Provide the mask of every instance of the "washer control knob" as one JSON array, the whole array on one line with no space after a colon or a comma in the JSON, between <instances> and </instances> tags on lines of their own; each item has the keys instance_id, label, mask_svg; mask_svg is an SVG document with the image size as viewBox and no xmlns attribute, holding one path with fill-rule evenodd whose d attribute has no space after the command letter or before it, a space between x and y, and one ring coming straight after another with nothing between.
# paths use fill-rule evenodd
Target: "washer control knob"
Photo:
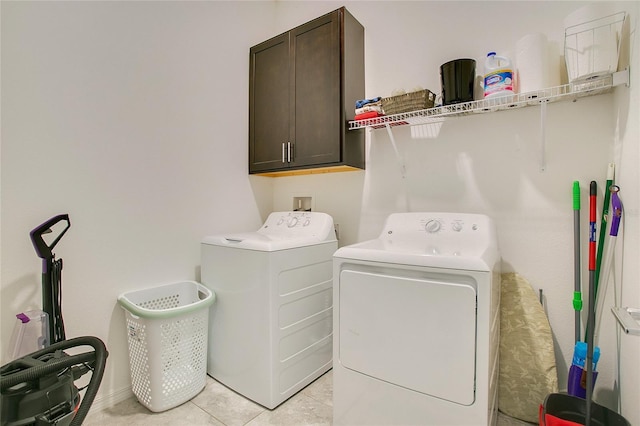
<instances>
[{"instance_id":1,"label":"washer control knob","mask_svg":"<svg viewBox=\"0 0 640 426\"><path fill-rule=\"evenodd\" d=\"M304 228L305 227L310 225L310 219L306 219L303 224Z\"/></svg>"},{"instance_id":2,"label":"washer control knob","mask_svg":"<svg viewBox=\"0 0 640 426\"><path fill-rule=\"evenodd\" d=\"M291 217L287 223L287 226L290 228L295 227L298 222L298 218L294 216L295 217Z\"/></svg>"},{"instance_id":3,"label":"washer control knob","mask_svg":"<svg viewBox=\"0 0 640 426\"><path fill-rule=\"evenodd\" d=\"M456 232L460 232L462 230L463 226L464 225L460 222L456 221L452 223L452 230Z\"/></svg>"},{"instance_id":4,"label":"washer control knob","mask_svg":"<svg viewBox=\"0 0 640 426\"><path fill-rule=\"evenodd\" d=\"M281 225L284 221L284 218L282 217L278 220L277 225Z\"/></svg>"},{"instance_id":5,"label":"washer control knob","mask_svg":"<svg viewBox=\"0 0 640 426\"><path fill-rule=\"evenodd\" d=\"M441 228L441 224L438 220L432 219L426 222L425 229L428 233L434 233L438 232Z\"/></svg>"}]
</instances>

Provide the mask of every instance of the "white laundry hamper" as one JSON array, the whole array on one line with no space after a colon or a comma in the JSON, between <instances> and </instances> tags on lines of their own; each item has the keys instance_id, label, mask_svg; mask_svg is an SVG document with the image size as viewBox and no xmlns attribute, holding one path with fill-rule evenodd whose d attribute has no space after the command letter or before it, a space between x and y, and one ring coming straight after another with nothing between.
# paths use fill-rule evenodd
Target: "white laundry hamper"
<instances>
[{"instance_id":1,"label":"white laundry hamper","mask_svg":"<svg viewBox=\"0 0 640 426\"><path fill-rule=\"evenodd\" d=\"M191 399L204 388L206 381L206 371L208 339L209 308L215 300L215 294L203 285L192 281L185 281L121 294L118 298L118 303L125 309L132 389L139 402L153 412L161 412L175 407Z\"/></svg>"}]
</instances>

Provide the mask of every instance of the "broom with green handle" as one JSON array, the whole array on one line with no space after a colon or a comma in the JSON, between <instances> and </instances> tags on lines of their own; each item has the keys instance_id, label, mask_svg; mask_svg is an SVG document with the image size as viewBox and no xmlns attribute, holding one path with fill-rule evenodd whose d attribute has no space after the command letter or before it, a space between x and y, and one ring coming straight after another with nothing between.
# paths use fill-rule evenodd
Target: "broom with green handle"
<instances>
[{"instance_id":1,"label":"broom with green handle","mask_svg":"<svg viewBox=\"0 0 640 426\"><path fill-rule=\"evenodd\" d=\"M575 313L575 343L580 342L581 326L580 324L581 320L582 301L581 288L581 278L580 239L580 185L579 181L573 181L573 199L574 221L574 287L573 306Z\"/></svg>"}]
</instances>

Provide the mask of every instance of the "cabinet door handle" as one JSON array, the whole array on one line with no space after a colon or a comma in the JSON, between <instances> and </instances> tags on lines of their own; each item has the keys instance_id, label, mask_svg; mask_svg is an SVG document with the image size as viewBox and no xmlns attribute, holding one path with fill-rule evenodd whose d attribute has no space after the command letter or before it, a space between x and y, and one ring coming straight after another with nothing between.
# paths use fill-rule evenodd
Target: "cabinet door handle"
<instances>
[{"instance_id":1,"label":"cabinet door handle","mask_svg":"<svg viewBox=\"0 0 640 426\"><path fill-rule=\"evenodd\" d=\"M287 144L287 162L291 162L291 144L289 141Z\"/></svg>"},{"instance_id":2,"label":"cabinet door handle","mask_svg":"<svg viewBox=\"0 0 640 426\"><path fill-rule=\"evenodd\" d=\"M285 143L282 143L282 162L285 163Z\"/></svg>"}]
</instances>

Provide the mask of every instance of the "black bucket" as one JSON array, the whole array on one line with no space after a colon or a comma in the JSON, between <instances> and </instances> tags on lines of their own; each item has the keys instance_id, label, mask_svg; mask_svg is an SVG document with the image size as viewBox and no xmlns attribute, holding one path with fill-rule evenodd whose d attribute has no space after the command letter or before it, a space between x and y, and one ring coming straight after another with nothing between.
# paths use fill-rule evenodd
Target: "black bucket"
<instances>
[{"instance_id":1,"label":"black bucket","mask_svg":"<svg viewBox=\"0 0 640 426\"><path fill-rule=\"evenodd\" d=\"M549 394L545 399L544 404L540 410L539 422L540 426L556 426L585 425L587 413L586 406L586 400L581 398L565 394ZM592 401L591 406L591 413L590 426L631 426L629 422L619 414Z\"/></svg>"},{"instance_id":2,"label":"black bucket","mask_svg":"<svg viewBox=\"0 0 640 426\"><path fill-rule=\"evenodd\" d=\"M442 97L442 104L447 105L459 103L469 102L474 100L474 88L476 73L476 61L472 59L456 59L441 65L440 70Z\"/></svg>"}]
</instances>

